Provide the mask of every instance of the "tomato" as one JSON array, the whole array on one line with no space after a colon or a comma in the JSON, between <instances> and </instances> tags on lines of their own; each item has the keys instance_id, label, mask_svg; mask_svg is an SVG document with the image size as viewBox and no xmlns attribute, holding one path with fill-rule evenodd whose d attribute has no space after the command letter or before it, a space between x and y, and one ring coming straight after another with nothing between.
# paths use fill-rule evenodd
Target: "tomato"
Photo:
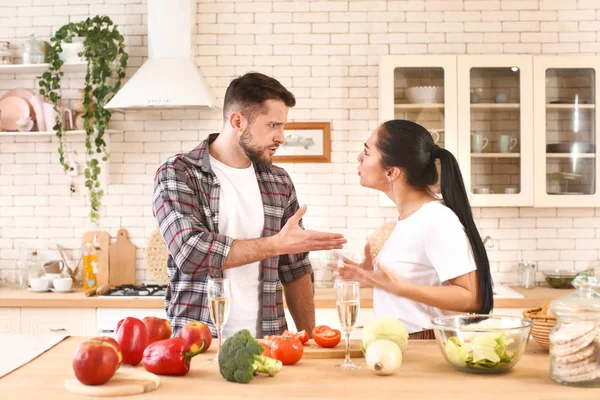
<instances>
[{"instance_id":1,"label":"tomato","mask_svg":"<svg viewBox=\"0 0 600 400\"><path fill-rule=\"evenodd\" d=\"M302 358L303 352L303 345L298 338L287 336L281 336L271 341L271 357L282 362L283 365L291 365L297 363Z\"/></svg>"},{"instance_id":2,"label":"tomato","mask_svg":"<svg viewBox=\"0 0 600 400\"><path fill-rule=\"evenodd\" d=\"M285 330L282 336L286 337L287 336L291 337L295 337L300 340L302 344L305 344L309 339L308 334L305 329L301 331L296 333Z\"/></svg>"},{"instance_id":3,"label":"tomato","mask_svg":"<svg viewBox=\"0 0 600 400\"><path fill-rule=\"evenodd\" d=\"M264 340L259 340L259 343L263 346L264 350L263 354L261 355L268 357L272 357L271 352L271 339L262 339Z\"/></svg>"},{"instance_id":4,"label":"tomato","mask_svg":"<svg viewBox=\"0 0 600 400\"><path fill-rule=\"evenodd\" d=\"M321 347L331 348L336 346L340 342L341 338L341 332L338 330L332 329L325 325L321 325L313 328L313 338L316 343Z\"/></svg>"}]
</instances>

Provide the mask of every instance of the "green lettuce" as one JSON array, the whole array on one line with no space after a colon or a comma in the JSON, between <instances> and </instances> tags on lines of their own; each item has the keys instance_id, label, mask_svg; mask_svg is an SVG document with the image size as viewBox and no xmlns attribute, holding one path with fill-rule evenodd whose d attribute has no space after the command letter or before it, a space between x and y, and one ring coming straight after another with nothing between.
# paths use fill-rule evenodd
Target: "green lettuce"
<instances>
[{"instance_id":1,"label":"green lettuce","mask_svg":"<svg viewBox=\"0 0 600 400\"><path fill-rule=\"evenodd\" d=\"M500 333L492 334L487 333L483 334L474 334L470 343L462 343L457 336L451 336L444 345L446 356L450 363L458 367L466 367L486 369L492 369L504 367L511 363L516 354L512 352L507 351L507 347L515 341L511 338L507 338L505 333Z\"/></svg>"}]
</instances>

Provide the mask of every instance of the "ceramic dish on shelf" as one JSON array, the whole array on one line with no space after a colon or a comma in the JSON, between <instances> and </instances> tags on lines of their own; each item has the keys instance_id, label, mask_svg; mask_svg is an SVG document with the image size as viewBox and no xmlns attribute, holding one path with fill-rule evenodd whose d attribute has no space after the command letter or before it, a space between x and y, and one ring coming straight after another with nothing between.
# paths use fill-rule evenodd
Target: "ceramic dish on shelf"
<instances>
[{"instance_id":1,"label":"ceramic dish on shelf","mask_svg":"<svg viewBox=\"0 0 600 400\"><path fill-rule=\"evenodd\" d=\"M17 120L30 117L30 107L28 102L17 96L9 96L0 101L0 108L2 125L6 131L17 131Z\"/></svg>"},{"instance_id":2,"label":"ceramic dish on shelf","mask_svg":"<svg viewBox=\"0 0 600 400\"><path fill-rule=\"evenodd\" d=\"M35 121L36 113L34 108L31 102L31 98L36 94L26 89L20 89L13 89L8 91L0 97L0 101L8 97L14 96L19 97L26 101L28 103L30 110L30 115L31 119Z\"/></svg>"},{"instance_id":3,"label":"ceramic dish on shelf","mask_svg":"<svg viewBox=\"0 0 600 400\"><path fill-rule=\"evenodd\" d=\"M549 153L595 153L595 144L591 143L581 142L572 142L570 143L548 143L546 146L546 152Z\"/></svg>"},{"instance_id":4,"label":"ceramic dish on shelf","mask_svg":"<svg viewBox=\"0 0 600 400\"><path fill-rule=\"evenodd\" d=\"M444 99L444 88L441 86L415 86L406 88L406 96L410 103L417 104L422 104L443 103Z\"/></svg>"}]
</instances>

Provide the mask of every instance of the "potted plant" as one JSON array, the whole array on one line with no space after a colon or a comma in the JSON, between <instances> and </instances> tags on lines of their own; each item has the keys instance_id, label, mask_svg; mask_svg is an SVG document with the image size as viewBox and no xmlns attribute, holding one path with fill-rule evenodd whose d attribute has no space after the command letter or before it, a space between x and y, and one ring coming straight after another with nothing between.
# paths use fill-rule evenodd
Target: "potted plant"
<instances>
[{"instance_id":1,"label":"potted plant","mask_svg":"<svg viewBox=\"0 0 600 400\"><path fill-rule=\"evenodd\" d=\"M61 27L50 40L52 45L49 47L46 61L49 65L48 70L42 74L39 83L39 92L54 106L57 116L53 129L59 141L58 151L60 163L67 172L70 164L65 155L63 123L60 111L61 101L61 79L64 74L62 70L65 58L61 56L64 45L83 40L83 48L79 56L88 61L83 90L84 122L86 154L85 185L89 192L90 208L89 219L95 223L100 219L99 209L104 192L98 179L101 170L100 160L107 161L109 156L106 150L104 135L112 113L104 107L120 87L121 81L125 76L125 69L127 65L128 55L125 50L124 38L108 16L95 16L84 21L70 23Z\"/></svg>"}]
</instances>

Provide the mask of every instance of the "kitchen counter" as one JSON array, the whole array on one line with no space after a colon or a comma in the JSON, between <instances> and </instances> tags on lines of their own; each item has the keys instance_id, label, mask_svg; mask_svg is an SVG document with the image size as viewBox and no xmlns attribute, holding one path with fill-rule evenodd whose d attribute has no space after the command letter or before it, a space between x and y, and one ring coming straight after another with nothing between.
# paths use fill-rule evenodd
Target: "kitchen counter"
<instances>
[{"instance_id":1,"label":"kitchen counter","mask_svg":"<svg viewBox=\"0 0 600 400\"><path fill-rule=\"evenodd\" d=\"M14 286L0 286L0 307L69 308L164 308L164 298L143 298L111 297L86 297L82 290L69 293L56 293L52 292L40 293L34 293L20 289ZM545 287L537 287L533 289L512 288L516 291L524 295L524 298L504 298L496 299L495 308L521 308L540 307L555 298L568 294L572 290L562 290ZM331 288L317 288L315 292L315 308L335 308L335 291ZM364 287L361 291L361 307L366 308L372 308L372 290Z\"/></svg>"},{"instance_id":2,"label":"kitchen counter","mask_svg":"<svg viewBox=\"0 0 600 400\"><path fill-rule=\"evenodd\" d=\"M531 398L548 400L573 398L580 400L600 398L600 388L580 388L564 386L549 380L549 354L531 340L528 345L526 353L516 366L504 375L482 375L468 374L457 371L444 360L436 341L410 341L401 370L393 376L379 377L365 367L363 358L353 360L364 368L357 371L343 371L334 367L342 360L302 360L294 366L285 366L276 377L258 376L249 384L243 385L228 382L221 377L217 365L205 362L217 351L215 347L193 359L191 371L184 377L160 377L161 383L157 390L141 395L140 399L197 399L200 392L203 397L214 399L246 398L341 399L367 399L376 396L380 398L435 399L482 399ZM6 399L30 399L42 397L46 400L84 398L67 392L63 387L64 380L74 378L71 362L75 348L84 338L72 336L31 362L0 379L0 391Z\"/></svg>"}]
</instances>

